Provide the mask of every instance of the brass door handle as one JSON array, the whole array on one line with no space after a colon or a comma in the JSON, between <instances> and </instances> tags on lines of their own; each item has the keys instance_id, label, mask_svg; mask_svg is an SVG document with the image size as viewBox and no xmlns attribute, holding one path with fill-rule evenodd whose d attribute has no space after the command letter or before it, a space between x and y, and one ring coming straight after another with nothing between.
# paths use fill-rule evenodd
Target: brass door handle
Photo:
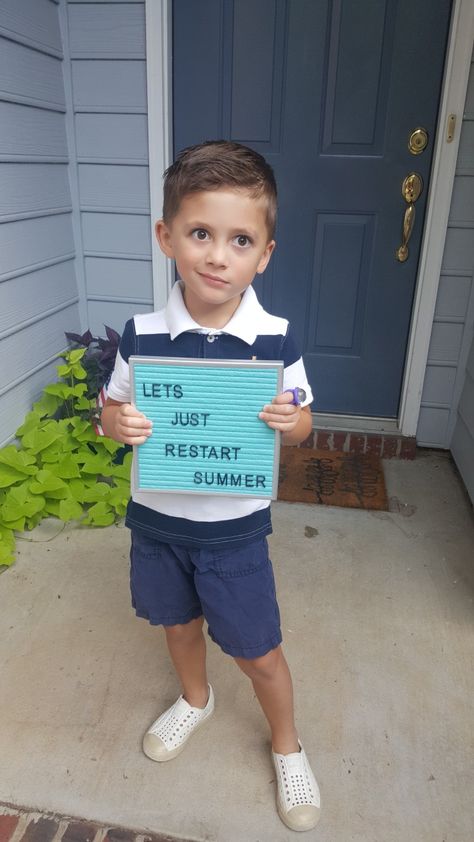
<instances>
[{"instance_id":1,"label":"brass door handle","mask_svg":"<svg viewBox=\"0 0 474 842\"><path fill-rule=\"evenodd\" d=\"M410 173L404 180L402 184L402 194L408 206L405 210L403 221L402 234L402 243L396 252L396 258L401 262L405 262L409 256L408 243L412 233L415 219L415 203L421 194L423 189L423 182L421 176L417 173Z\"/></svg>"}]
</instances>

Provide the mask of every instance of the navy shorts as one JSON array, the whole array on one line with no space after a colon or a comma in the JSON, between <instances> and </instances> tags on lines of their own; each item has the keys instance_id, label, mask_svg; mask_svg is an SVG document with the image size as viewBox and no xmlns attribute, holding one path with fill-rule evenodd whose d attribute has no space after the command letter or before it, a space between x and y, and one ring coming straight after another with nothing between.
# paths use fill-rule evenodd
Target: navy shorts
<instances>
[{"instance_id":1,"label":"navy shorts","mask_svg":"<svg viewBox=\"0 0 474 842\"><path fill-rule=\"evenodd\" d=\"M262 656L281 643L280 618L276 596L272 566L268 554L267 539L263 538L237 549L197 549L163 543L137 530L132 530L131 565L131 584L132 604L138 616L147 619L151 624L168 626L186 623L203 615L208 623L209 636L229 655L248 659Z\"/></svg>"}]
</instances>

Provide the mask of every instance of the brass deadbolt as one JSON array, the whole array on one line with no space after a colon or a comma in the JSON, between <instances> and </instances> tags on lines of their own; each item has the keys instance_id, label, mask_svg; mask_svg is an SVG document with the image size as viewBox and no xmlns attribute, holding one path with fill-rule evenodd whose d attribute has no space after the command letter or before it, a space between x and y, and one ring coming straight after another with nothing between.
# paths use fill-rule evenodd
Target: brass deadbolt
<instances>
[{"instance_id":1,"label":"brass deadbolt","mask_svg":"<svg viewBox=\"0 0 474 842\"><path fill-rule=\"evenodd\" d=\"M408 145L409 150L413 155L417 155L423 152L426 147L428 143L428 134L426 130L422 127L417 127L411 134L409 138Z\"/></svg>"}]
</instances>

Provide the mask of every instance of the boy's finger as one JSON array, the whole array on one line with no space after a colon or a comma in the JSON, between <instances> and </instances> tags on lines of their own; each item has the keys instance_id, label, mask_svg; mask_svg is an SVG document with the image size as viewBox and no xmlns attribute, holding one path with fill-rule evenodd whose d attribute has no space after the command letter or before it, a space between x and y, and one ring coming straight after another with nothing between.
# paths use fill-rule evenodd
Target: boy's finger
<instances>
[{"instance_id":1,"label":"boy's finger","mask_svg":"<svg viewBox=\"0 0 474 842\"><path fill-rule=\"evenodd\" d=\"M293 400L293 393L288 391L276 395L273 399L271 403L281 405L288 404L292 404Z\"/></svg>"},{"instance_id":2,"label":"boy's finger","mask_svg":"<svg viewBox=\"0 0 474 842\"><path fill-rule=\"evenodd\" d=\"M265 405L261 411L272 414L289 415L295 414L298 410L293 404L285 402L286 403L274 404L274 403Z\"/></svg>"},{"instance_id":3,"label":"boy's finger","mask_svg":"<svg viewBox=\"0 0 474 842\"><path fill-rule=\"evenodd\" d=\"M151 429L152 425L152 421L148 419L144 416L137 416L133 415L131 416L126 416L122 418L122 424L127 427L140 428L147 429Z\"/></svg>"},{"instance_id":4,"label":"boy's finger","mask_svg":"<svg viewBox=\"0 0 474 842\"><path fill-rule=\"evenodd\" d=\"M121 409L121 414L129 418L135 418L147 420L145 415L138 410L137 408L130 404L124 404Z\"/></svg>"}]
</instances>

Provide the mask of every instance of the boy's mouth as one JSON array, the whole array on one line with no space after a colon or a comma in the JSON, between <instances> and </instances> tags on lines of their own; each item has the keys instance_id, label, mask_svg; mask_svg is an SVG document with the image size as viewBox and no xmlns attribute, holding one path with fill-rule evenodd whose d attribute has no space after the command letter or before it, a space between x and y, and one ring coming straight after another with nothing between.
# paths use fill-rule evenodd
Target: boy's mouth
<instances>
[{"instance_id":1,"label":"boy's mouth","mask_svg":"<svg viewBox=\"0 0 474 842\"><path fill-rule=\"evenodd\" d=\"M207 283L212 286L225 286L229 283L218 276L213 275L208 273L199 273L200 277Z\"/></svg>"}]
</instances>

